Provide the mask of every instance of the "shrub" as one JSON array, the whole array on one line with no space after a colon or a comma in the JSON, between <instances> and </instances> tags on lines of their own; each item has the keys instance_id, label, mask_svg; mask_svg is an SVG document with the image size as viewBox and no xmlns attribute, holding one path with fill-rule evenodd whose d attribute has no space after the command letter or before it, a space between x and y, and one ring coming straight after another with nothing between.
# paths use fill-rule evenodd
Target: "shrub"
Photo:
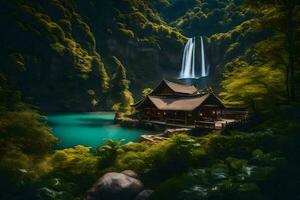
<instances>
[{"instance_id":1,"label":"shrub","mask_svg":"<svg viewBox=\"0 0 300 200\"><path fill-rule=\"evenodd\" d=\"M119 154L123 152L122 146L122 142L123 144L124 140L118 140L114 141L112 140L108 140L105 144L97 149L97 154L100 158L99 164L101 168L104 168L113 165L118 155Z\"/></svg>"}]
</instances>

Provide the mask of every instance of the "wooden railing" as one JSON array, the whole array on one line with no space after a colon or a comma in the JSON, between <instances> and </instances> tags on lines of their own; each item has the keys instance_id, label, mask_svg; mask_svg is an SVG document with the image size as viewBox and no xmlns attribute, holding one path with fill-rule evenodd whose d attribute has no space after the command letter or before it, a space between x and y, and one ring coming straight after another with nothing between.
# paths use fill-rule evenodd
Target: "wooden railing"
<instances>
[{"instance_id":1,"label":"wooden railing","mask_svg":"<svg viewBox=\"0 0 300 200\"><path fill-rule=\"evenodd\" d=\"M219 120L216 121L212 120L198 120L192 121L194 120L177 119L167 118L163 119L158 117L153 117L153 116L149 118L151 119L145 119L142 121L148 122L155 121L162 124L170 124L186 126L190 125L191 126L196 128L213 130L216 129L222 130L229 129L238 129L247 127L249 120L249 119L245 117L241 119L233 121L228 122Z\"/></svg>"},{"instance_id":2,"label":"wooden railing","mask_svg":"<svg viewBox=\"0 0 300 200\"><path fill-rule=\"evenodd\" d=\"M249 114L248 111L245 111L241 110L243 111L233 110L225 110L227 111L223 111L223 113L221 115L222 118L235 119L240 120L238 119L242 119L248 117Z\"/></svg>"},{"instance_id":3,"label":"wooden railing","mask_svg":"<svg viewBox=\"0 0 300 200\"><path fill-rule=\"evenodd\" d=\"M239 120L230 122L217 122L219 123L212 121L195 121L195 128L212 129L222 129L220 130L229 129L236 129L246 127L248 123L248 118L244 118Z\"/></svg>"},{"instance_id":4,"label":"wooden railing","mask_svg":"<svg viewBox=\"0 0 300 200\"><path fill-rule=\"evenodd\" d=\"M166 119L165 122L168 123L180 124L184 125L185 124L185 120L181 119Z\"/></svg>"},{"instance_id":5,"label":"wooden railing","mask_svg":"<svg viewBox=\"0 0 300 200\"><path fill-rule=\"evenodd\" d=\"M249 122L249 119L248 118L244 118L233 122L227 123L226 122L223 126L222 124L222 129L234 129L245 128Z\"/></svg>"},{"instance_id":6,"label":"wooden railing","mask_svg":"<svg viewBox=\"0 0 300 200\"><path fill-rule=\"evenodd\" d=\"M215 129L215 122L203 121L195 121L195 127L198 128L211 129Z\"/></svg>"}]
</instances>

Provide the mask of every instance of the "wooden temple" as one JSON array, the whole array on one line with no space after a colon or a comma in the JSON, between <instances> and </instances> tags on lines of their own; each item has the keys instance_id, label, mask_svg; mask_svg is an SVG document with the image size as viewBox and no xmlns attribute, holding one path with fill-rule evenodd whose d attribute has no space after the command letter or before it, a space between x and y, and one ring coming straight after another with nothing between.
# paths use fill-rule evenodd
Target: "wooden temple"
<instances>
[{"instance_id":1,"label":"wooden temple","mask_svg":"<svg viewBox=\"0 0 300 200\"><path fill-rule=\"evenodd\" d=\"M211 122L215 128L215 122L221 119L222 114L225 107L221 100L213 93L203 93L199 92L195 86L185 85L180 84L171 82L166 80L162 80L158 86L148 95L134 105L136 112L135 117L142 121L155 122L169 124L173 124L182 125L182 127L194 127L198 124L206 125L210 126Z\"/></svg>"}]
</instances>

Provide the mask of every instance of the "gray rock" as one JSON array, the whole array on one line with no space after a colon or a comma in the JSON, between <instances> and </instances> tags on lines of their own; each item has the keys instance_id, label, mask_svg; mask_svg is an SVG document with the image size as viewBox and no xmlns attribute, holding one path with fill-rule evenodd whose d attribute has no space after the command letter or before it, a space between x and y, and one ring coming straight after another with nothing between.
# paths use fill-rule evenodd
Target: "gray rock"
<instances>
[{"instance_id":1,"label":"gray rock","mask_svg":"<svg viewBox=\"0 0 300 200\"><path fill-rule=\"evenodd\" d=\"M130 177L138 179L138 176L134 171L130 170L127 170L120 172L125 175L130 176Z\"/></svg>"},{"instance_id":2,"label":"gray rock","mask_svg":"<svg viewBox=\"0 0 300 200\"><path fill-rule=\"evenodd\" d=\"M87 193L87 200L131 200L135 197L143 190L143 186L142 182L135 178L128 176L124 174L120 173L110 172L112 173L107 173L100 178Z\"/></svg>"},{"instance_id":3,"label":"gray rock","mask_svg":"<svg viewBox=\"0 0 300 200\"><path fill-rule=\"evenodd\" d=\"M153 190L144 190L138 194L134 200L148 200L152 194L153 192Z\"/></svg>"}]
</instances>

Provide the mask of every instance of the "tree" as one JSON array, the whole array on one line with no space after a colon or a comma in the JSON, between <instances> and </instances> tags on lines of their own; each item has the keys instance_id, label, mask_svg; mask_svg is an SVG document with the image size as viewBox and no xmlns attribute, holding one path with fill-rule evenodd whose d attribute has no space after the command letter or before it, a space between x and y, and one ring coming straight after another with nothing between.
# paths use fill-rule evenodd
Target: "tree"
<instances>
[{"instance_id":1,"label":"tree","mask_svg":"<svg viewBox=\"0 0 300 200\"><path fill-rule=\"evenodd\" d=\"M237 68L236 68L231 72L226 74L226 78L222 83L222 85L225 90L221 94L227 102L239 104L245 104L249 107L254 111L266 111L273 110L275 104L281 101L282 99L284 89L282 83L284 79L284 72L280 69L275 69L269 66L252 66L247 63L241 61L237 61L232 65L242 66Z\"/></svg>"},{"instance_id":2,"label":"tree","mask_svg":"<svg viewBox=\"0 0 300 200\"><path fill-rule=\"evenodd\" d=\"M245 4L248 9L252 12L258 15L262 26L260 26L264 28L267 26L273 30L275 34L281 34L285 36L284 40L286 44L285 46L287 53L285 65L286 77L286 87L288 99L295 100L296 98L296 87L295 50L296 39L295 36L296 32L299 31L295 25L299 22L297 15L297 11L299 14L299 7L300 3L296 0L261 0L255 1L251 0L247 0Z\"/></svg>"},{"instance_id":3,"label":"tree","mask_svg":"<svg viewBox=\"0 0 300 200\"><path fill-rule=\"evenodd\" d=\"M116 159L118 155L118 154L123 152L123 148L122 145L124 141L125 140L108 140L105 144L97 149L97 154L100 158L100 163L99 163L101 167L106 167L112 164Z\"/></svg>"},{"instance_id":4,"label":"tree","mask_svg":"<svg viewBox=\"0 0 300 200\"><path fill-rule=\"evenodd\" d=\"M111 91L110 91L112 99L115 102L113 106L113 109L117 112L128 114L132 113L132 109L131 105L132 105L134 101L132 95L132 94L129 90L129 82L127 79L126 74L126 70L125 68L119 59L115 57L113 57L114 64L116 65L116 71L113 76L111 82Z\"/></svg>"},{"instance_id":5,"label":"tree","mask_svg":"<svg viewBox=\"0 0 300 200\"><path fill-rule=\"evenodd\" d=\"M142 96L146 97L146 96L150 94L153 90L152 88L145 88L142 92Z\"/></svg>"}]
</instances>

